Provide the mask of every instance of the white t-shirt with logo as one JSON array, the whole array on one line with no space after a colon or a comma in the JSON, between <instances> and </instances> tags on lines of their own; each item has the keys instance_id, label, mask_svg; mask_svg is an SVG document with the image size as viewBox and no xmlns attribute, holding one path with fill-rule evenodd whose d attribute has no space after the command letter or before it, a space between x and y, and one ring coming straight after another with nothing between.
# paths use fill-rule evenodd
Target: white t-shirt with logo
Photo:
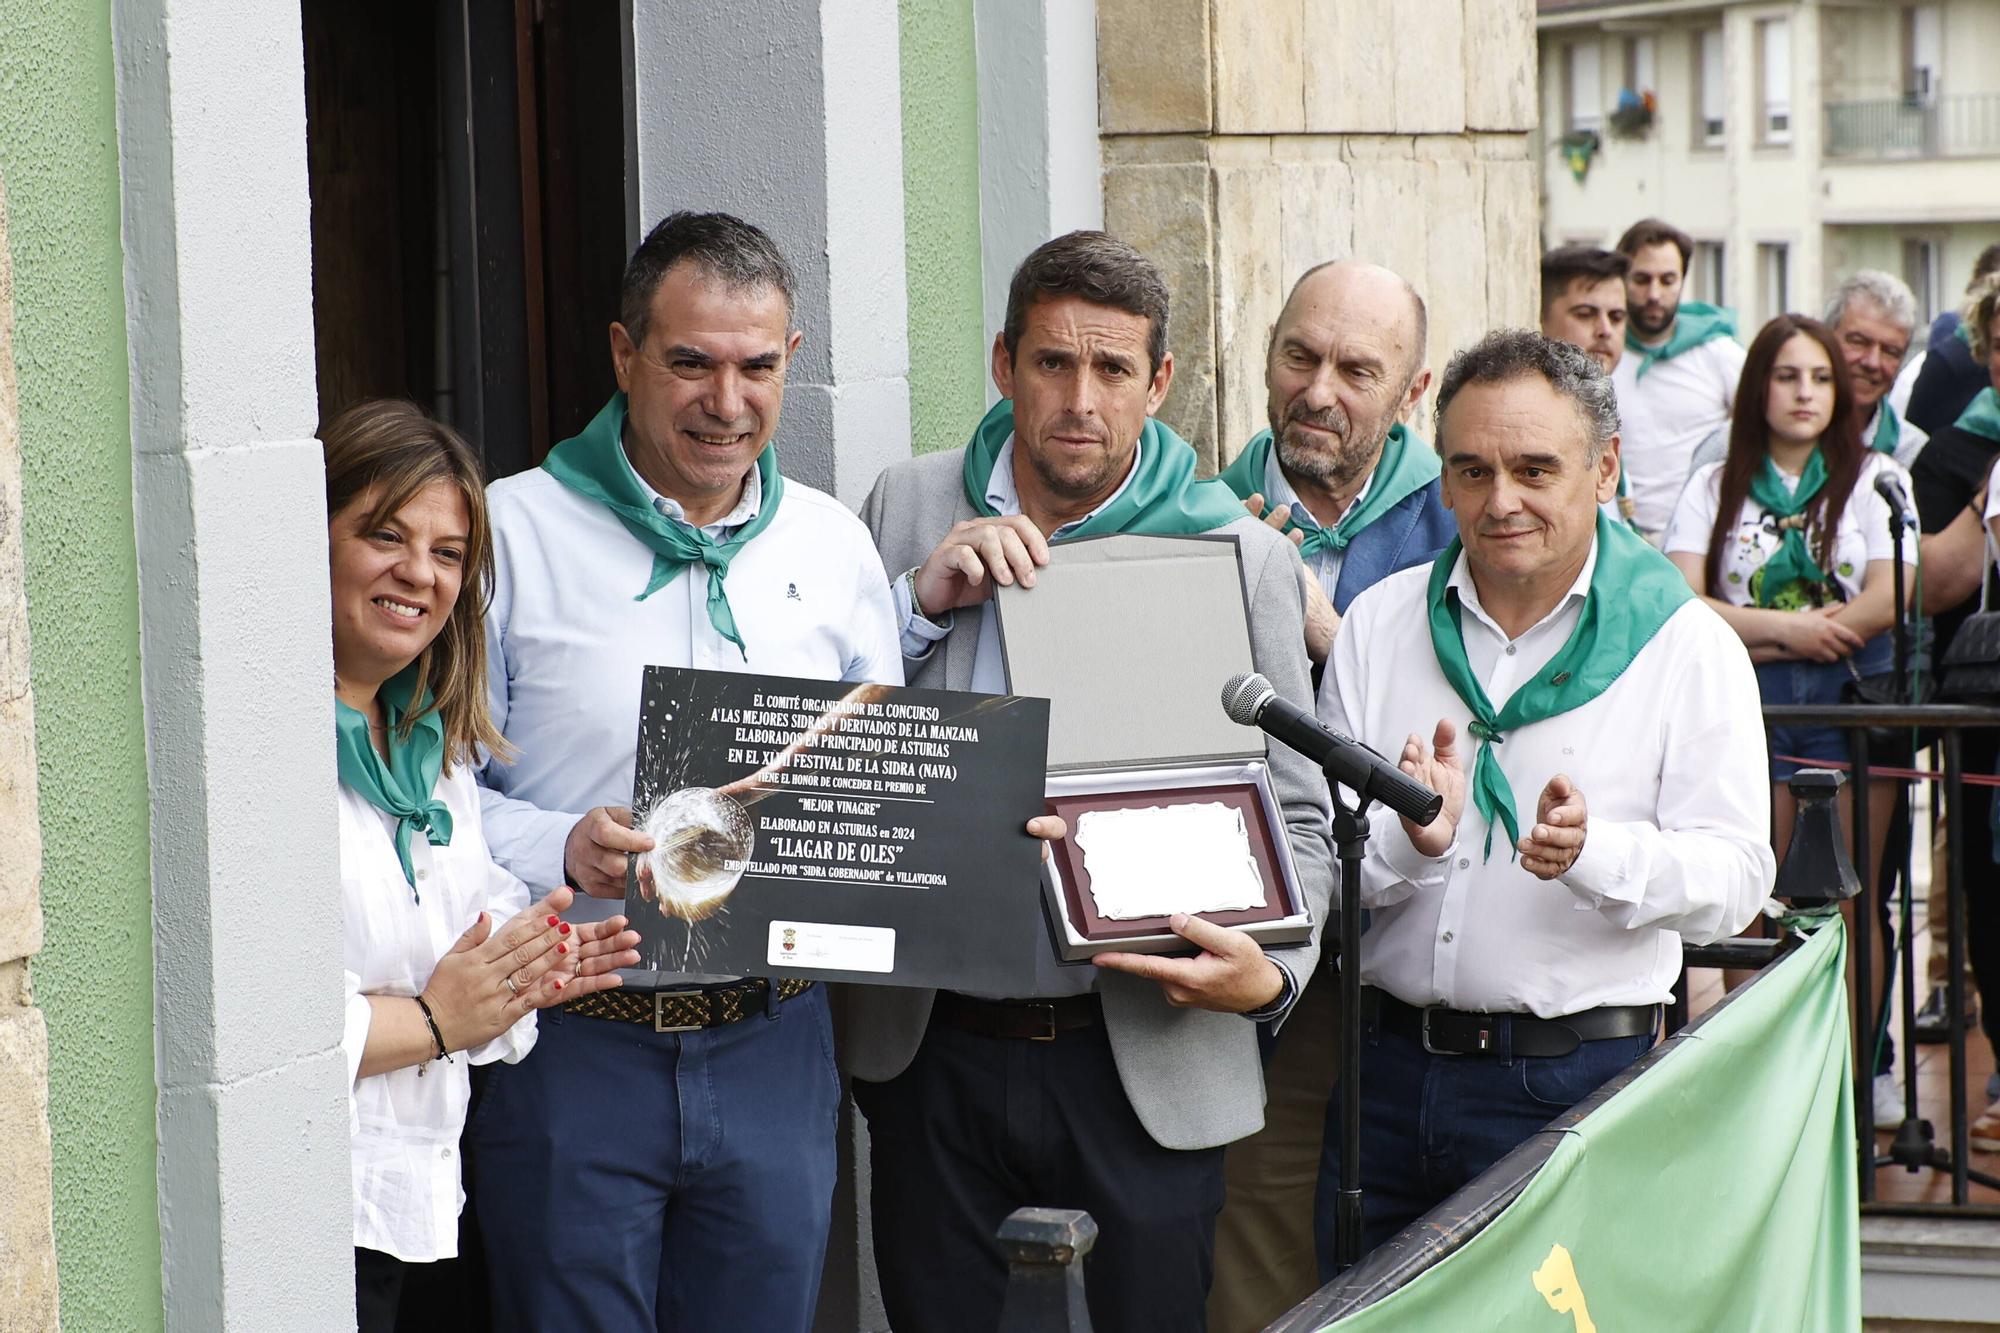
<instances>
[{"instance_id":1,"label":"white t-shirt with logo","mask_svg":"<svg viewBox=\"0 0 2000 1333\"><path fill-rule=\"evenodd\" d=\"M1874 490L1874 480L1880 467L1892 468L1902 477L1906 493L1911 483L1901 467L1885 455L1871 453L1864 462L1841 516L1833 548L1832 576L1843 600L1853 600L1863 588L1868 563L1893 559L1889 506ZM1721 557L1718 597L1736 606L1755 605L1763 568L1783 542L1778 517L1748 496ZM1718 508L1721 463L1703 465L1690 478L1675 509L1663 546L1666 553L1687 552L1706 558ZM1799 592L1779 596L1774 609L1803 609L1812 604ZM1819 535L1816 527L1805 531L1809 549L1818 559ZM1798 478L1779 472L1788 488L1795 488ZM1906 558L1914 558L1914 546L1906 545Z\"/></svg>"}]
</instances>

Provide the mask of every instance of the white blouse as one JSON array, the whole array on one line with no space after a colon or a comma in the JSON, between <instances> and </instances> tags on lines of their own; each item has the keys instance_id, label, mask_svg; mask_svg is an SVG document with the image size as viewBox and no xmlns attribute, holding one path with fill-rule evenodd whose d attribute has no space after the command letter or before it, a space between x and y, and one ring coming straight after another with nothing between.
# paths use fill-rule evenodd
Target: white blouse
<instances>
[{"instance_id":1,"label":"white blouse","mask_svg":"<svg viewBox=\"0 0 2000 1333\"><path fill-rule=\"evenodd\" d=\"M1873 487L1880 468L1892 468L1901 476L1906 495L1910 492L1910 479L1897 463L1872 451L1864 461L1841 516L1833 547L1834 567L1829 573L1847 601L1861 593L1868 563L1893 559L1889 507ZM1756 576L1776 552L1783 538L1775 517L1754 500L1746 497L1735 529L1722 555L1720 599L1738 607L1755 605ZM1718 507L1721 463L1697 468L1682 493L1663 544L1665 553L1686 552L1706 557ZM1817 532L1807 531L1806 539L1817 561L1819 544ZM1795 488L1798 478L1779 473L1788 488ZM1906 559L1915 559L1914 543L1906 548ZM1776 609L1800 609L1781 600Z\"/></svg>"},{"instance_id":2,"label":"white blouse","mask_svg":"<svg viewBox=\"0 0 2000 1333\"><path fill-rule=\"evenodd\" d=\"M370 995L413 996L424 988L438 960L485 909L497 929L530 903L528 887L493 862L483 836L479 799L470 768L461 764L438 782L437 793L452 814L452 843L433 847L420 832L411 841L417 884L406 881L394 847L392 820L344 783L339 788L340 852L345 918L346 1015L343 1041L349 1072L355 1245L416 1263L455 1257L462 1202L458 1147L470 1092L468 1065L520 1060L535 1045L536 1027L532 1013L499 1038L452 1058L359 1078L358 1073L371 1022Z\"/></svg>"}]
</instances>

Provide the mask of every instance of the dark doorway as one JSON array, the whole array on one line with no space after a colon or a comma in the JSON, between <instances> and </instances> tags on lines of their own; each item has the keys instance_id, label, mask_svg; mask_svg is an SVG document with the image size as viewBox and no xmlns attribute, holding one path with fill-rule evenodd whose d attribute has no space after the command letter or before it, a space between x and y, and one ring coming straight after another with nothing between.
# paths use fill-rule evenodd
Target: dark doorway
<instances>
[{"instance_id":1,"label":"dark doorway","mask_svg":"<svg viewBox=\"0 0 2000 1333\"><path fill-rule=\"evenodd\" d=\"M618 5L592 0L303 0L303 20L318 382L322 420L363 396L407 396L456 425L483 453L490 478L536 466L552 444L581 429L613 389L606 340L627 248L624 99Z\"/></svg>"}]
</instances>

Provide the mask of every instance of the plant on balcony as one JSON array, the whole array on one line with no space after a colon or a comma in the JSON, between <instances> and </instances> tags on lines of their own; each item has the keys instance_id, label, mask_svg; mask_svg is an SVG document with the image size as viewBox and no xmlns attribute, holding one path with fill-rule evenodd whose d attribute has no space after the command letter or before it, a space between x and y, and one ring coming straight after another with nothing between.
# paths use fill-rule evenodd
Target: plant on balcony
<instances>
[{"instance_id":1,"label":"plant on balcony","mask_svg":"<svg viewBox=\"0 0 2000 1333\"><path fill-rule=\"evenodd\" d=\"M1588 173L1592 159L1601 146L1601 138L1594 129L1580 129L1565 135L1558 141L1558 149L1577 183L1582 184Z\"/></svg>"},{"instance_id":2,"label":"plant on balcony","mask_svg":"<svg viewBox=\"0 0 2000 1333\"><path fill-rule=\"evenodd\" d=\"M1640 93L1628 88L1620 90L1616 104L1608 116L1608 122L1614 135L1628 139L1643 138L1655 124L1657 107L1655 95L1650 89Z\"/></svg>"}]
</instances>

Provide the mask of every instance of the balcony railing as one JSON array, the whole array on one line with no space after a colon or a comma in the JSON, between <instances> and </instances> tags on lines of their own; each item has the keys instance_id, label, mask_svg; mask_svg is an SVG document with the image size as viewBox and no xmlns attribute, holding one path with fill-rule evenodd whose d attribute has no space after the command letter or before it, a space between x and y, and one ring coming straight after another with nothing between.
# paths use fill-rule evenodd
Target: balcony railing
<instances>
[{"instance_id":1,"label":"balcony railing","mask_svg":"<svg viewBox=\"0 0 2000 1333\"><path fill-rule=\"evenodd\" d=\"M1920 159L2000 154L2000 93L1941 96L1928 99L1898 98L1826 103L1825 156L1830 159Z\"/></svg>"}]
</instances>

